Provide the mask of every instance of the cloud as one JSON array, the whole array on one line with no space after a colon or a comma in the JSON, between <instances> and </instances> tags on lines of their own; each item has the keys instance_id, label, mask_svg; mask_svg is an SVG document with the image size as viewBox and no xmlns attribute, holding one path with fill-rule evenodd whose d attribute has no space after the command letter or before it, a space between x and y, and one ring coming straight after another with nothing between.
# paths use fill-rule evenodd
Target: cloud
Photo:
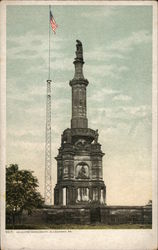
<instances>
[{"instance_id":1,"label":"cloud","mask_svg":"<svg viewBox=\"0 0 158 250\"><path fill-rule=\"evenodd\" d=\"M8 40L9 44L15 43L19 45L15 47L8 47L7 52L7 58L8 62L7 66L8 74L10 73L19 77L19 71L22 71L21 77L25 78L28 74L30 76L34 74L39 75L39 71L41 77L48 77L48 57L49 53L48 48L48 40L44 39L42 35L37 35L35 36L33 32L29 32L24 35L19 37L13 37ZM72 71L72 61L69 56L67 50L65 49L68 43L68 38L62 39L58 37L54 37L50 55L50 68L51 72L58 71Z\"/></svg>"},{"instance_id":2,"label":"cloud","mask_svg":"<svg viewBox=\"0 0 158 250\"><path fill-rule=\"evenodd\" d=\"M35 81L33 84L28 84L25 89L21 88L23 89L20 88L19 84L21 85L22 84L20 80L13 79L9 79L8 82L9 82L7 88L7 102L9 102L12 100L17 100L26 101L28 100L31 104L32 100L34 103L36 97L38 97L40 102L40 98L46 98L46 94L47 88L46 81L42 83L42 82L38 84L37 85ZM55 92L63 90L64 92L65 90L65 94L63 99L68 99L67 97L67 93L70 93L70 91L68 83L61 81L58 81L54 82L56 83L52 82L52 95L53 97ZM58 98L61 98L61 94L60 97Z\"/></svg>"},{"instance_id":3,"label":"cloud","mask_svg":"<svg viewBox=\"0 0 158 250\"><path fill-rule=\"evenodd\" d=\"M31 43L32 45L36 45L37 46L42 45L42 41L37 39L33 40Z\"/></svg>"},{"instance_id":4,"label":"cloud","mask_svg":"<svg viewBox=\"0 0 158 250\"><path fill-rule=\"evenodd\" d=\"M106 77L104 76L113 78L117 79L120 78L121 74L126 71L128 71L128 67L126 66L120 66L116 64L113 63L109 64L103 63L105 64L91 65L90 64L86 66L85 71L85 73L86 75L91 74L92 76L95 75L95 76L98 75L104 77Z\"/></svg>"},{"instance_id":5,"label":"cloud","mask_svg":"<svg viewBox=\"0 0 158 250\"><path fill-rule=\"evenodd\" d=\"M109 96L114 95L118 93L119 93L121 92L115 89L105 88L103 88L102 91L98 90L98 89L93 91L95 92L91 94L92 95L88 97L89 102L91 100L95 101L94 100L98 102L102 102L104 101L106 96Z\"/></svg>"},{"instance_id":6,"label":"cloud","mask_svg":"<svg viewBox=\"0 0 158 250\"><path fill-rule=\"evenodd\" d=\"M113 97L113 100L116 101L131 101L132 99L133 98L127 95L125 95L119 94L121 95L117 95Z\"/></svg>"},{"instance_id":7,"label":"cloud","mask_svg":"<svg viewBox=\"0 0 158 250\"><path fill-rule=\"evenodd\" d=\"M48 43L48 39L46 39L41 35L36 35L32 32L27 32L25 35L21 36L12 37L7 40L7 44L9 44L9 46L7 49L7 54L9 55L9 59L17 59L15 60L22 59L35 59L42 58L46 64L47 62L48 64L48 50L49 46ZM58 37L54 37L53 41L53 45L52 50L53 48L53 52L51 55L54 61L57 58L62 58L66 55L62 52L65 48L65 41L68 41L68 38L66 38L62 39ZM16 47L12 46L12 44L15 44L16 42ZM51 40L51 44L52 46L52 42Z\"/></svg>"},{"instance_id":8,"label":"cloud","mask_svg":"<svg viewBox=\"0 0 158 250\"><path fill-rule=\"evenodd\" d=\"M107 50L114 51L119 51L119 53L125 53L131 51L134 47L139 45L148 43L152 41L152 35L146 30L139 30L141 31L133 32L130 35L130 36L124 38L113 42L113 43L108 46L107 45Z\"/></svg>"},{"instance_id":9,"label":"cloud","mask_svg":"<svg viewBox=\"0 0 158 250\"><path fill-rule=\"evenodd\" d=\"M134 136L135 136L135 129L137 129L139 124L139 127L146 128L146 132L150 134L149 132L151 125L151 107L147 105L133 106L126 106L119 105L121 106L107 107L100 107L102 108L91 107L89 114L89 117L93 117L95 113L95 119L89 119L89 120L92 125L92 127L100 127L101 131L104 131L104 133L109 134L113 137L116 133L121 136L122 134L122 140L124 140L124 136L130 134Z\"/></svg>"},{"instance_id":10,"label":"cloud","mask_svg":"<svg viewBox=\"0 0 158 250\"><path fill-rule=\"evenodd\" d=\"M94 18L98 18L97 21L102 20L101 17L108 18L114 16L112 15L116 15L117 11L117 8L116 8L112 6L108 6L108 8L101 9L93 11L93 15L90 11L82 12L81 15L82 17L96 19Z\"/></svg>"},{"instance_id":11,"label":"cloud","mask_svg":"<svg viewBox=\"0 0 158 250\"><path fill-rule=\"evenodd\" d=\"M89 60L94 60L95 57L95 61L110 61L108 60L113 59L117 60L117 59L121 60L125 59L125 55L124 54L134 49L134 47L139 45L148 43L152 41L152 35L146 30L139 30L141 31L133 32L130 35L119 40L114 41L108 45L103 47L103 46L93 48L91 51L86 51L84 54L86 61Z\"/></svg>"},{"instance_id":12,"label":"cloud","mask_svg":"<svg viewBox=\"0 0 158 250\"><path fill-rule=\"evenodd\" d=\"M141 105L139 106L119 106L111 108L106 108L106 116L107 118L124 119L129 120L133 118L142 118L142 119L150 115L151 113L151 107L147 105Z\"/></svg>"},{"instance_id":13,"label":"cloud","mask_svg":"<svg viewBox=\"0 0 158 250\"><path fill-rule=\"evenodd\" d=\"M38 127L37 126L35 130L34 126L29 126L29 127L27 131L25 128L19 128L17 131L15 128L11 127L7 130L7 132L10 136L19 137L24 136L28 134L28 131L29 129L29 134L33 136L41 136L41 129Z\"/></svg>"},{"instance_id":14,"label":"cloud","mask_svg":"<svg viewBox=\"0 0 158 250\"><path fill-rule=\"evenodd\" d=\"M38 55L38 54L36 50L26 49L28 50L23 50L19 52L19 51L15 53L16 58L15 58L16 60L19 56L20 58L21 59L24 54L26 57L26 54L28 58L29 57L36 58L34 57Z\"/></svg>"},{"instance_id":15,"label":"cloud","mask_svg":"<svg viewBox=\"0 0 158 250\"><path fill-rule=\"evenodd\" d=\"M88 60L90 61L95 59L95 61L109 61L111 59L124 59L124 56L121 54L115 52L109 51L105 48L103 47L99 47L101 48L94 48L93 50L85 52L84 55L84 57L86 61Z\"/></svg>"},{"instance_id":16,"label":"cloud","mask_svg":"<svg viewBox=\"0 0 158 250\"><path fill-rule=\"evenodd\" d=\"M14 49L19 46L19 44L16 38L14 42L14 40L9 40L11 39L7 40L7 49L13 49L14 47Z\"/></svg>"}]
</instances>

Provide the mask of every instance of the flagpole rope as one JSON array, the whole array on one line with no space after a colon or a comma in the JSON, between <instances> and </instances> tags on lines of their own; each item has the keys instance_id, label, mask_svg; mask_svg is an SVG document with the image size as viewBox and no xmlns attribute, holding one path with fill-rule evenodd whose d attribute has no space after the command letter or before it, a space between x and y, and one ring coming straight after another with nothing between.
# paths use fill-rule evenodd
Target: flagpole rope
<instances>
[{"instance_id":1,"label":"flagpole rope","mask_svg":"<svg viewBox=\"0 0 158 250\"><path fill-rule=\"evenodd\" d=\"M49 60L48 73L48 80L50 80L50 15L51 7L49 4Z\"/></svg>"}]
</instances>

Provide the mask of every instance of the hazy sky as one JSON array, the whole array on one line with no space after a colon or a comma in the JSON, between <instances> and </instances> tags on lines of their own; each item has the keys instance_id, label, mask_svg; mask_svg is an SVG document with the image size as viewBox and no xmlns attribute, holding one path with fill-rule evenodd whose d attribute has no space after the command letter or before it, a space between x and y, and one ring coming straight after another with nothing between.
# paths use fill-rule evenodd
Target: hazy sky
<instances>
[{"instance_id":1,"label":"hazy sky","mask_svg":"<svg viewBox=\"0 0 158 250\"><path fill-rule=\"evenodd\" d=\"M52 6L52 11L59 27L55 35L51 31L51 77L53 81L52 90L52 164L53 188L56 182L56 171L57 165L54 159L57 155L60 144L62 131L70 126L71 112L71 89L68 82L74 77L74 68L73 61L75 56L76 44L75 39L82 40L83 46L85 63L84 68L84 77L90 81L87 90L88 121L90 128L99 130L99 141L102 145L102 149L105 154L103 161L104 180L107 187L107 202L110 206L114 204L131 205L139 205L146 204L151 197L151 122L152 114L151 110L152 90L152 6ZM48 6L7 6L7 164L16 163L22 168L33 170L39 181L42 195L44 188L45 120L46 82L48 75L48 25L49 13Z\"/></svg>"}]
</instances>

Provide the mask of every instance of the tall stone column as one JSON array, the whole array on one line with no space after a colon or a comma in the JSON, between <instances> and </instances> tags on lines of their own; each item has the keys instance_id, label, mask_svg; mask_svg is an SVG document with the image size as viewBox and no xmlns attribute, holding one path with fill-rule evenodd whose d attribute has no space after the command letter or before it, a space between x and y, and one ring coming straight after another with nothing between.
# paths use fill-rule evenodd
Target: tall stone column
<instances>
[{"instance_id":1,"label":"tall stone column","mask_svg":"<svg viewBox=\"0 0 158 250\"><path fill-rule=\"evenodd\" d=\"M83 52L82 43L78 40L77 39L76 52L76 57L74 61L75 68L75 72L74 77L70 82L70 86L72 87L72 111L71 128L87 128L88 126L87 113L86 94L86 88L88 84L88 80L85 79L83 73L83 63L84 65L83 56Z\"/></svg>"}]
</instances>

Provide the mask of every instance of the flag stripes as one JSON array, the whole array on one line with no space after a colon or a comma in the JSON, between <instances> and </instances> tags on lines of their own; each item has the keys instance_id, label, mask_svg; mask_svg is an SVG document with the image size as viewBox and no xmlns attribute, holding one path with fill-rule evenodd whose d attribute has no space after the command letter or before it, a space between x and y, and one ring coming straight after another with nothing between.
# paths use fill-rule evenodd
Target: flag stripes
<instances>
[{"instance_id":1,"label":"flag stripes","mask_svg":"<svg viewBox=\"0 0 158 250\"><path fill-rule=\"evenodd\" d=\"M52 29L55 35L56 32L55 32L58 26L56 23L56 22L53 16L51 10L50 13L50 22Z\"/></svg>"}]
</instances>

